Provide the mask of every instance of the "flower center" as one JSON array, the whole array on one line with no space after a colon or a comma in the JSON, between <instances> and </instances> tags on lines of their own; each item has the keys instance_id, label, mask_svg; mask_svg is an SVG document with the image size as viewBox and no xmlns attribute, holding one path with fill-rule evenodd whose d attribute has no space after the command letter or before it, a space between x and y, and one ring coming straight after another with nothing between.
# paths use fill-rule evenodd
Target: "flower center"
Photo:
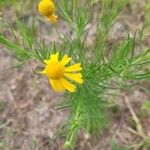
<instances>
[{"instance_id":1,"label":"flower center","mask_svg":"<svg viewBox=\"0 0 150 150\"><path fill-rule=\"evenodd\" d=\"M47 74L50 79L57 80L61 78L62 76L63 78L65 68L64 65L63 65L59 62L50 62L47 67L46 70L47 70Z\"/></svg>"},{"instance_id":2,"label":"flower center","mask_svg":"<svg viewBox=\"0 0 150 150\"><path fill-rule=\"evenodd\" d=\"M42 0L39 4L39 11L41 14L42 15L46 17L48 17L53 14L54 14L55 10L55 6L53 2L50 0Z\"/></svg>"}]
</instances>

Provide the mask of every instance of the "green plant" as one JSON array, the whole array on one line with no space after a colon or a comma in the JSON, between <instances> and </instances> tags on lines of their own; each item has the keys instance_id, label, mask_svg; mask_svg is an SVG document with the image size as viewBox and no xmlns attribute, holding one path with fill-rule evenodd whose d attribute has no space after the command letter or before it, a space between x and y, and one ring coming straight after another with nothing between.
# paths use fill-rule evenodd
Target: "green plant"
<instances>
[{"instance_id":1,"label":"green plant","mask_svg":"<svg viewBox=\"0 0 150 150\"><path fill-rule=\"evenodd\" d=\"M118 146L114 141L112 144L112 150L131 150L127 147Z\"/></svg>"},{"instance_id":2,"label":"green plant","mask_svg":"<svg viewBox=\"0 0 150 150\"><path fill-rule=\"evenodd\" d=\"M44 66L44 59L48 59L52 53L54 53L59 47L61 54L67 54L72 57L74 62L81 62L83 70L84 85L78 86L76 92L72 93L64 93L64 102L60 104L59 109L69 109L69 115L68 119L61 127L58 131L55 136L61 134L67 138L64 145L65 148L70 147L74 148L78 133L82 130L90 134L98 134L108 127L108 123L109 119L108 115L109 109L109 95L106 94L113 90L128 91L141 81L150 79L150 70L146 69L150 63L150 48L146 48L140 52L135 52L136 38L136 33L132 38L129 34L122 42L114 43L110 47L107 42L109 37L110 31L118 17L127 5L128 1L124 0L117 1L113 0L93 1L91 6L91 1L87 0L80 1L78 0L72 0L68 1L64 0L60 0L57 6L58 12L67 25L68 31L72 32L72 35L68 34L62 34L55 25L55 28L60 38L60 43L54 44L53 42L51 46L46 45L44 41L39 39L36 34L34 24L29 28L20 22L18 22L17 27L19 31L19 36L16 36L16 32L12 29L15 40L12 41L2 34L0 36L0 43L2 44L19 60L21 65L30 60L39 60ZM89 31L93 29L95 25L95 36L92 42L89 36ZM94 10L93 3L101 6L96 13ZM142 30L139 38L142 39Z\"/></svg>"},{"instance_id":3,"label":"green plant","mask_svg":"<svg viewBox=\"0 0 150 150\"><path fill-rule=\"evenodd\" d=\"M150 112L149 113L150 109L150 101L145 101L142 103L141 110L140 109L142 116L149 116Z\"/></svg>"}]
</instances>

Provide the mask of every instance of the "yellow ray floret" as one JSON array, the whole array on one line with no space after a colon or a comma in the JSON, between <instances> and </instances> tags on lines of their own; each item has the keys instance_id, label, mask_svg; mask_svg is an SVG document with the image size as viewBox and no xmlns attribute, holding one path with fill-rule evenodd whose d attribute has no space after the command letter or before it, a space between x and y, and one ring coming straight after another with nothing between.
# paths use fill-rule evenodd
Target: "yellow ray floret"
<instances>
[{"instance_id":1,"label":"yellow ray floret","mask_svg":"<svg viewBox=\"0 0 150 150\"><path fill-rule=\"evenodd\" d=\"M54 0L41 0L38 7L39 13L47 20L52 22L53 23L57 22L57 16L55 14L55 5L53 1Z\"/></svg>"},{"instance_id":2,"label":"yellow ray floret","mask_svg":"<svg viewBox=\"0 0 150 150\"><path fill-rule=\"evenodd\" d=\"M56 54L52 54L48 60L44 60L45 64L46 64L45 69L41 72L47 76L51 85L54 90L54 91L59 92L66 90L70 92L75 92L76 86L74 84L70 83L70 80L79 83L77 84L81 84L83 83L82 74L80 72L82 69L81 64L79 63L66 67L66 66L71 60L71 58L66 55L65 54L61 60L59 60L59 53L57 52Z\"/></svg>"}]
</instances>

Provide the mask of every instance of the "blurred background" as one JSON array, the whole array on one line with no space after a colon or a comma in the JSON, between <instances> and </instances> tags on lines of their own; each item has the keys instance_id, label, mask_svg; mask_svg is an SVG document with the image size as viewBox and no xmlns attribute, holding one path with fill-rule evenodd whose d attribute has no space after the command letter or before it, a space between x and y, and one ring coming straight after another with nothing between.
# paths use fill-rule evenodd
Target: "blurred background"
<instances>
[{"instance_id":1,"label":"blurred background","mask_svg":"<svg viewBox=\"0 0 150 150\"><path fill-rule=\"evenodd\" d=\"M55 94L51 88L46 78L40 77L32 71L37 68L38 62L34 61L26 63L20 68L14 68L17 63L16 61L1 44L0 46L0 150L57 150L62 149L64 139L61 137L51 140L61 123L67 119L68 111L59 110L55 110L55 105L63 98L61 94ZM0 33L5 34L10 40L15 40L11 32L11 27L18 29L16 25L19 20L30 26L34 19L37 38L43 38L46 43L50 45L51 42L59 42L59 38L52 24L44 20L39 14L37 8L39 0L0 0L0 17L2 18L0 21ZM114 108L114 114L111 123L112 129L108 130L107 129L98 137L91 137L90 135L79 133L76 150L110 150L117 147L123 150L122 146L140 142L141 139L133 134L128 129L129 126L135 126L131 119L130 113L126 107L122 97L117 97L119 108ZM127 36L127 34L134 35L135 31L143 28L145 22L150 22L150 1L148 6L148 0L136 0L129 2L124 11L120 15L113 27L108 42L111 43L119 41ZM147 100L150 100L150 96L149 92L150 86L149 82L143 82L131 92L130 97L134 110L139 115L145 133L150 133L150 103L147 103ZM142 45L142 49L150 47L150 31L148 27L143 33ZM58 15L58 21L57 28L64 33L71 33L67 30L67 26ZM90 38L94 38L94 27L90 32ZM136 49L140 50L140 45L137 43ZM92 5L96 8L96 0ZM116 141L113 143L113 138ZM142 110L146 107L146 109Z\"/></svg>"}]
</instances>

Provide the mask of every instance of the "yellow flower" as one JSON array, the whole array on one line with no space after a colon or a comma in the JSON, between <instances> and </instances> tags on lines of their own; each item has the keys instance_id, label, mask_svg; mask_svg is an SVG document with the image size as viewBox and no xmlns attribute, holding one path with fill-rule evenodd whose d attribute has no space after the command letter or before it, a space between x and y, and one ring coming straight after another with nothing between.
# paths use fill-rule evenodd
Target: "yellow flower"
<instances>
[{"instance_id":1,"label":"yellow flower","mask_svg":"<svg viewBox=\"0 0 150 150\"><path fill-rule=\"evenodd\" d=\"M41 0L38 7L39 11L39 13L43 16L44 16L45 19L54 23L57 22L57 16L55 14L55 5L53 1L54 0Z\"/></svg>"},{"instance_id":2,"label":"yellow flower","mask_svg":"<svg viewBox=\"0 0 150 150\"><path fill-rule=\"evenodd\" d=\"M71 58L66 55L65 54L61 60L59 60L59 53L57 52L56 54L52 54L48 60L44 60L44 61L46 64L45 69L41 72L47 76L54 91L59 92L66 90L68 90L70 92L75 92L76 86L68 81L71 80L72 80L80 84L82 84L83 83L82 74L78 72L82 70L81 64L80 63L76 63L76 64L70 66L66 66L71 60Z\"/></svg>"}]
</instances>

